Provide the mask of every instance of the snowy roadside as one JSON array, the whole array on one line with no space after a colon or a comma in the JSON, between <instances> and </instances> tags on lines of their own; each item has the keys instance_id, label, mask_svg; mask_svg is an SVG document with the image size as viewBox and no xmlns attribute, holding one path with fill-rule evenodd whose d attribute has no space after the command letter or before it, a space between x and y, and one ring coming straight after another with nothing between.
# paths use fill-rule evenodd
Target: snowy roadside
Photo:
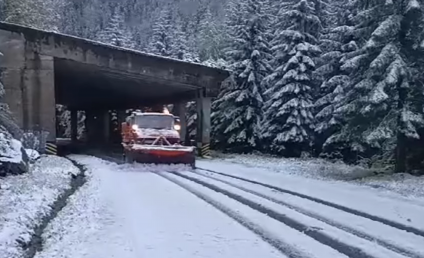
<instances>
[{"instance_id":1,"label":"snowy roadside","mask_svg":"<svg viewBox=\"0 0 424 258\"><path fill-rule=\"evenodd\" d=\"M133 252L125 241L125 237L119 235L119 227L121 226L116 224L109 206L99 200L103 194L100 189L101 179L99 171L113 168L115 164L91 156L75 155L70 155L69 158L86 167L85 175L86 179L86 183L73 194L68 200L67 204L49 224L46 228L42 236L43 242L43 249L35 254L35 258L70 257L85 257L92 255L95 257L104 257L105 253L101 254L96 252L105 252L109 254L115 249L119 249L121 257L126 257ZM98 246L99 239L103 240L104 245ZM93 251L91 245L100 247ZM93 167L97 170L93 172Z\"/></svg>"},{"instance_id":2,"label":"snowy roadside","mask_svg":"<svg viewBox=\"0 0 424 258\"><path fill-rule=\"evenodd\" d=\"M66 190L70 188L72 175L77 175L81 171L68 160L64 158L53 156L43 156L31 166L29 173L17 176L11 176L0 179L0 258L13 258L22 257L34 234L36 229L42 222L43 218L51 212L51 207L59 196Z\"/></svg>"},{"instance_id":3,"label":"snowy roadside","mask_svg":"<svg viewBox=\"0 0 424 258\"><path fill-rule=\"evenodd\" d=\"M424 224L422 218L424 203L424 198L405 197L395 193L344 182L318 180L304 177L270 172L265 169L255 168L251 168L238 164L213 161L201 161L199 160L197 164L198 167L220 172L224 174L255 181L283 189L292 193L296 193L302 196L306 196L347 208L400 224L407 227L412 227L424 231Z\"/></svg>"},{"instance_id":4,"label":"snowy roadside","mask_svg":"<svg viewBox=\"0 0 424 258\"><path fill-rule=\"evenodd\" d=\"M221 155L215 160L219 162L226 162L240 164L250 168L261 168L261 171L270 171L287 175L298 176L321 180L347 181L350 183L362 185L382 190L393 192L410 197L424 197L424 176L419 177L406 174L397 174L381 175L375 176L372 171L359 166L350 166L340 162L334 163L321 159L292 159L266 156L267 155L254 155L256 154L244 155L229 154L225 156Z\"/></svg>"}]
</instances>

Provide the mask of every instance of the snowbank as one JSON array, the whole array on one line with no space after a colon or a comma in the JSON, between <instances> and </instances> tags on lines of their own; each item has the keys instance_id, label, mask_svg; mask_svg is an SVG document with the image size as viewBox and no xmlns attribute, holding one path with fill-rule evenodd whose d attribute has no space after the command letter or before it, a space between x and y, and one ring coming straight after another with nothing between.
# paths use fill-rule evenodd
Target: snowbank
<instances>
[{"instance_id":1,"label":"snowbank","mask_svg":"<svg viewBox=\"0 0 424 258\"><path fill-rule=\"evenodd\" d=\"M33 162L37 160L41 157L38 151L37 150L29 149L25 149L26 153L28 156L31 162Z\"/></svg>"},{"instance_id":2,"label":"snowbank","mask_svg":"<svg viewBox=\"0 0 424 258\"><path fill-rule=\"evenodd\" d=\"M223 160L234 163L243 164L249 167L265 168L274 172L279 172L291 175L296 175L310 178L321 179L328 178L344 180L350 180L362 178L373 173L359 166L349 166L340 162L334 163L321 159L306 159L286 158L274 157L263 155L257 155L253 154L247 155L236 155L232 154Z\"/></svg>"},{"instance_id":3,"label":"snowbank","mask_svg":"<svg viewBox=\"0 0 424 258\"><path fill-rule=\"evenodd\" d=\"M359 166L350 166L340 162L333 163L322 159L307 159L283 158L252 154L248 155L242 155L230 154L224 157L222 154L217 157L226 162L241 164L251 168L262 168L261 171L268 171L290 175L323 180L335 180L348 181L351 183L369 186L383 190L395 192L405 196L424 197L424 176L418 177L405 174L398 174L382 175L376 176L373 171Z\"/></svg>"},{"instance_id":4,"label":"snowbank","mask_svg":"<svg viewBox=\"0 0 424 258\"><path fill-rule=\"evenodd\" d=\"M111 237L105 234L100 235L106 227L111 224L110 212L108 207L102 204L100 200L102 193L99 188L100 184L100 177L94 177L92 169L88 166L85 175L87 182L80 188L68 199L67 204L57 215L46 228L42 236L44 241L43 250L36 253L35 258L72 257L83 257L90 252L84 248L88 245L93 242L93 239L102 239ZM95 168L101 170L107 167L108 162L93 157L90 163L96 162ZM86 156L71 155L72 158L82 164L90 164ZM103 246L104 250L109 250L109 247ZM126 243L120 242L116 244L123 245Z\"/></svg>"},{"instance_id":5,"label":"snowbank","mask_svg":"<svg viewBox=\"0 0 424 258\"><path fill-rule=\"evenodd\" d=\"M396 174L384 175L366 178L361 179L354 181L355 183L372 187L374 188L396 192L405 196L424 197L424 176L419 177L408 174L400 173L402 174Z\"/></svg>"},{"instance_id":6,"label":"snowbank","mask_svg":"<svg viewBox=\"0 0 424 258\"><path fill-rule=\"evenodd\" d=\"M50 205L52 205L60 194L70 187L71 175L77 175L80 171L69 160L54 156L46 156L40 158L36 163L31 166L29 173L17 176L12 176L0 179L0 258L14 258L21 257L24 250L22 247L28 244L36 226L40 224L43 217L51 211Z\"/></svg>"},{"instance_id":7,"label":"snowbank","mask_svg":"<svg viewBox=\"0 0 424 258\"><path fill-rule=\"evenodd\" d=\"M0 163L2 162L17 163L21 163L22 161L22 154L21 150L22 146L21 142L12 138L11 135L8 135L3 132L0 132Z\"/></svg>"}]
</instances>

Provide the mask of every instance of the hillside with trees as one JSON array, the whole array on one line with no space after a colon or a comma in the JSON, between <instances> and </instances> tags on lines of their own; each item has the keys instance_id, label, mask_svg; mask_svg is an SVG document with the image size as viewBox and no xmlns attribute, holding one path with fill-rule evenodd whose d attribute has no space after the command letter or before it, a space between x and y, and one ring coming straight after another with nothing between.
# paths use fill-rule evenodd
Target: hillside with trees
<instances>
[{"instance_id":1,"label":"hillside with trees","mask_svg":"<svg viewBox=\"0 0 424 258\"><path fill-rule=\"evenodd\" d=\"M143 1L131 0L114 1L110 0L83 1L79 0L2 0L1 5L1 20L56 31L150 53L232 70L232 80L224 85L220 94L213 102L212 125L213 147L224 151L247 153L257 151L289 157L319 156L329 159L340 159L348 163L386 167L397 172L424 170L424 129L423 106L424 80L422 71L424 67L424 0L375 1L355 0L243 0L147 0ZM190 128L194 130L195 109L191 102L188 115Z\"/></svg>"}]
</instances>

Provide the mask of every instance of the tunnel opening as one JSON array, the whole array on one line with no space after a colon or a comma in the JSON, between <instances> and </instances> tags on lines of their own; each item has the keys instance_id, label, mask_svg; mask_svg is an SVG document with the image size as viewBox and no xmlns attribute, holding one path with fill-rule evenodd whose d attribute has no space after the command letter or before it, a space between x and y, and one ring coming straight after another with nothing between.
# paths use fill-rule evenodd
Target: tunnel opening
<instances>
[{"instance_id":1,"label":"tunnel opening","mask_svg":"<svg viewBox=\"0 0 424 258\"><path fill-rule=\"evenodd\" d=\"M121 143L121 125L132 110L139 110L155 112L161 112L164 105L172 103L193 100L199 87L191 85L179 84L159 78L144 78L131 75L123 71L110 71L99 66L85 64L66 59L54 58L56 111L56 130L58 150L72 149L75 153L79 149L104 149L113 150L120 149ZM72 133L72 129L77 130L76 135ZM76 127L72 127L73 122L77 123ZM76 117L72 118L73 111Z\"/></svg>"}]
</instances>

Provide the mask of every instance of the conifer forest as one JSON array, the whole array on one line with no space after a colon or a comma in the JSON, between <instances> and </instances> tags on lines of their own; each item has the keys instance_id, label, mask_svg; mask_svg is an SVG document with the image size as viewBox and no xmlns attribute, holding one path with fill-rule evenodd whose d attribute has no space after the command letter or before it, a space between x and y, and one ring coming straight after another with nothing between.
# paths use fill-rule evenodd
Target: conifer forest
<instances>
[{"instance_id":1,"label":"conifer forest","mask_svg":"<svg viewBox=\"0 0 424 258\"><path fill-rule=\"evenodd\" d=\"M244 153L259 152L286 157L318 157L375 167L386 167L396 172L418 172L424 169L424 0L156 0L1 0L1 20L77 36L117 46L229 70L232 75L222 86L220 94L212 103L212 142L215 149L227 152ZM195 135L196 108L194 103L188 103L187 112L189 135ZM64 108L59 108L60 125L66 128L69 119Z\"/></svg>"}]
</instances>

